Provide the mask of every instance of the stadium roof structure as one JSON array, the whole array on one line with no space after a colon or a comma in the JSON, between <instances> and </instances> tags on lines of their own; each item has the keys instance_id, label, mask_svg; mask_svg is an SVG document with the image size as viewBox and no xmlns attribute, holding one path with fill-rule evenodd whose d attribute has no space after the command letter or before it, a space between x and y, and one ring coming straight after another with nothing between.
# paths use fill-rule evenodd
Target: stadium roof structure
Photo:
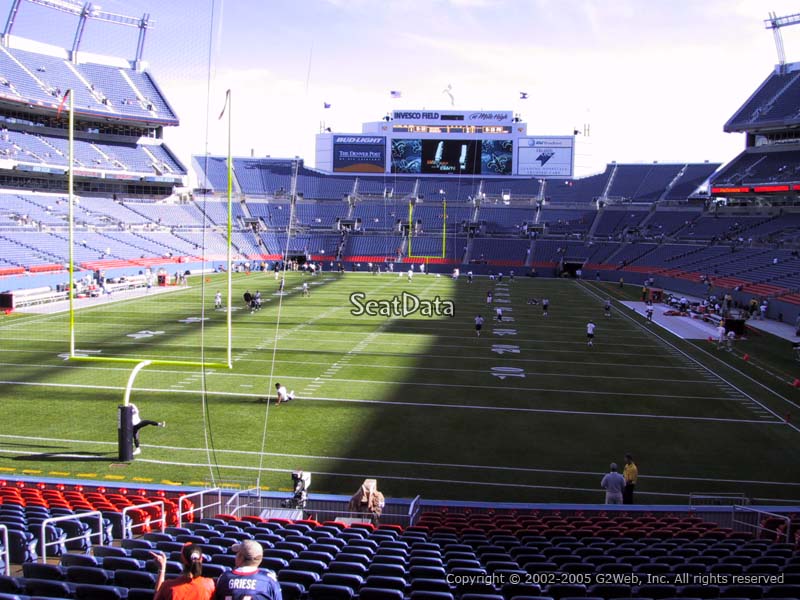
<instances>
[{"instance_id":1,"label":"stadium roof structure","mask_svg":"<svg viewBox=\"0 0 800 600\"><path fill-rule=\"evenodd\" d=\"M749 132L800 127L800 63L791 63L777 66L757 89L726 123L724 127L724 132Z\"/></svg>"}]
</instances>

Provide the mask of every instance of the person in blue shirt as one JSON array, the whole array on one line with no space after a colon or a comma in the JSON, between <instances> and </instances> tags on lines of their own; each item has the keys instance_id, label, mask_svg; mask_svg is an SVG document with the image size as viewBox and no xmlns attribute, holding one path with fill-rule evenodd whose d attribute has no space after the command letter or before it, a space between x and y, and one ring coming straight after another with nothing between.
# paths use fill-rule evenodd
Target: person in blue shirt
<instances>
[{"instance_id":1,"label":"person in blue shirt","mask_svg":"<svg viewBox=\"0 0 800 600\"><path fill-rule=\"evenodd\" d=\"M234 546L236 550L235 567L232 571L226 572L218 578L214 600L282 600L282 592L275 573L270 570L259 568L263 558L263 550L260 544L254 540L245 540Z\"/></svg>"},{"instance_id":2,"label":"person in blue shirt","mask_svg":"<svg viewBox=\"0 0 800 600\"><path fill-rule=\"evenodd\" d=\"M618 467L616 463L610 463L610 472L603 477L601 483L601 487L606 491L605 504L623 504L623 493L625 486L625 479L618 471Z\"/></svg>"}]
</instances>

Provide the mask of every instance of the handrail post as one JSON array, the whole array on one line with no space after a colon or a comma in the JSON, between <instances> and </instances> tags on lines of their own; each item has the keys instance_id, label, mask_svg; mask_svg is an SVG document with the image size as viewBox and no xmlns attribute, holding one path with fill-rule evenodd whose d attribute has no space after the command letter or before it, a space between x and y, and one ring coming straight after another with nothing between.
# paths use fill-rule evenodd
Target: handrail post
<instances>
[{"instance_id":1,"label":"handrail post","mask_svg":"<svg viewBox=\"0 0 800 600\"><path fill-rule=\"evenodd\" d=\"M166 520L165 502L161 500L158 500L142 504L132 506L124 507L122 511L123 525L124 526L128 512L135 510L139 510L154 506L161 506L161 518L156 521L161 523L161 528L162 534L165 530ZM123 531L123 538L127 538L128 532L132 537L135 525L132 525L130 529L125 527Z\"/></svg>"},{"instance_id":2,"label":"handrail post","mask_svg":"<svg viewBox=\"0 0 800 600\"><path fill-rule=\"evenodd\" d=\"M8 529L6 525L0 524L0 532L2 532L3 538L3 544L5 560L4 561L4 576L10 576L10 549L9 544Z\"/></svg>"},{"instance_id":3,"label":"handrail post","mask_svg":"<svg viewBox=\"0 0 800 600\"><path fill-rule=\"evenodd\" d=\"M99 511L87 511L87 512L48 518L42 521L41 526L40 540L42 549L41 556L41 562L45 563L47 559L47 546L56 544L58 542L47 542L46 537L46 530L47 526L58 522L75 520L80 522L80 518L97 517L98 523L98 528L97 533L89 533L89 539L96 535L99 536L100 544L103 542L103 514ZM66 542L80 539L84 536L77 536L79 537L68 538L62 541Z\"/></svg>"}]
</instances>

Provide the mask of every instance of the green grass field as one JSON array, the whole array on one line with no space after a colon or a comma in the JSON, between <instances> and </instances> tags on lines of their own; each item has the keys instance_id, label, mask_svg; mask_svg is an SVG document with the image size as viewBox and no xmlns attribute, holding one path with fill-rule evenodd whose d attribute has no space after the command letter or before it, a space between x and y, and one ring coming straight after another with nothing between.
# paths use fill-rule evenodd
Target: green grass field
<instances>
[{"instance_id":1,"label":"green grass field","mask_svg":"<svg viewBox=\"0 0 800 600\"><path fill-rule=\"evenodd\" d=\"M99 480L114 485L148 483L261 485L274 490L288 487L288 472L298 468L315 473L311 492L351 493L365 476L375 477L389 497L536 502L602 502L599 480L612 460L621 463L625 451L635 455L640 471L639 502L684 504L690 493L740 492L772 502L800 500L800 409L800 391L785 382L798 370L783 342L765 334L741 343L734 353L716 351L710 343L682 341L615 303L613 317L603 317L602 301L608 294L619 300L636 292L605 284L526 278L495 289L511 320L496 324L484 298L491 282L416 275L412 283L396 275L328 274L313 278L291 273L281 302L273 276L259 273L234 277L233 370L150 365L139 373L132 396L145 418L167 421L167 427L142 430L143 453L130 465L117 464L117 410L133 364L68 361L58 355L68 350L68 314L14 314L0 319L0 473ZM213 310L213 292L224 287L224 276L215 275L204 285L194 277L189 288L86 308L76 314L76 347L96 355L149 359L220 361L225 356L225 313ZM438 296L454 301L455 317L352 317L349 294L363 291L368 299L390 299L406 290L428 299ZM297 393L297 400L277 407L263 401L278 380ZM253 315L239 300L246 289L261 289L267 303ZM550 317L525 302L530 296L551 298ZM586 347L585 324L591 318L598 324L594 348ZM487 319L480 339L475 334L473 320L478 312ZM313 282L311 297L304 298L296 287L304 280Z\"/></svg>"}]
</instances>

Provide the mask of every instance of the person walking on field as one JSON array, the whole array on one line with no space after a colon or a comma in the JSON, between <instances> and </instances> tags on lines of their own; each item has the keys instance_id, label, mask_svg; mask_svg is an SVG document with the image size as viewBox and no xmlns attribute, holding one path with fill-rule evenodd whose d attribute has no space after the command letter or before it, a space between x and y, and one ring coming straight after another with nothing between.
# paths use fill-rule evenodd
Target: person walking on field
<instances>
[{"instance_id":1,"label":"person walking on field","mask_svg":"<svg viewBox=\"0 0 800 600\"><path fill-rule=\"evenodd\" d=\"M601 481L601 487L606 491L605 504L623 504L623 491L625 487L625 481L623 477L618 471L618 467L616 463L610 463L610 472L605 475Z\"/></svg>"},{"instance_id":2,"label":"person walking on field","mask_svg":"<svg viewBox=\"0 0 800 600\"><path fill-rule=\"evenodd\" d=\"M625 486L623 490L623 504L634 504L634 493L638 477L638 469L631 454L625 454L625 466L623 470L623 475L625 482Z\"/></svg>"}]
</instances>

